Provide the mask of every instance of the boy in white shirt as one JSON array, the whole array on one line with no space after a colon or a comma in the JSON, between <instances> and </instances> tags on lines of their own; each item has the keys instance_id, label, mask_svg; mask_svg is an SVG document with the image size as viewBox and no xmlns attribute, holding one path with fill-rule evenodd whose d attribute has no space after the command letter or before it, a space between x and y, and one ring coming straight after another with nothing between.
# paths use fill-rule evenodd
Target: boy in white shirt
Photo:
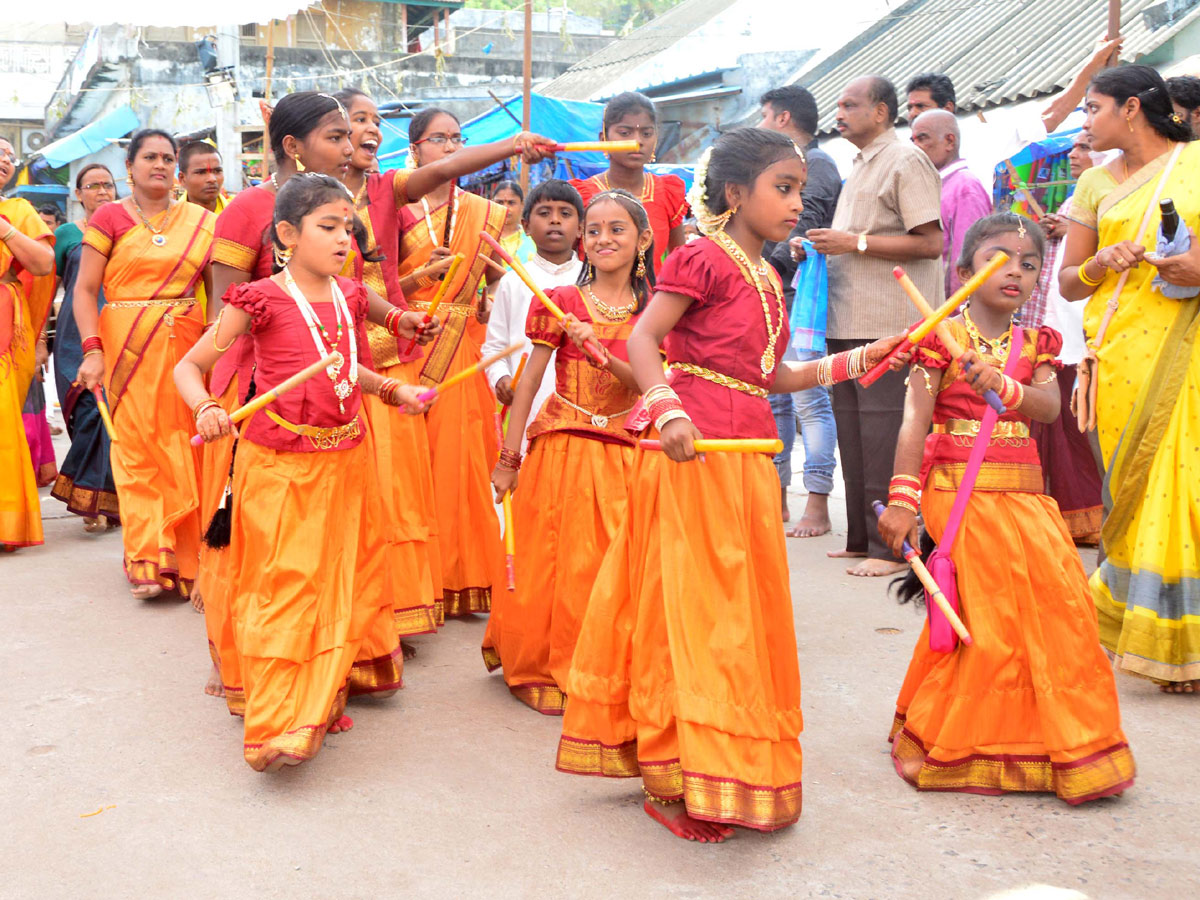
<instances>
[{"instance_id":1,"label":"boy in white shirt","mask_svg":"<svg viewBox=\"0 0 1200 900\"><path fill-rule=\"evenodd\" d=\"M525 267L542 290L576 283L583 265L575 252L581 233L583 202L577 190L565 181L551 178L532 188L525 201L521 225L538 250ZM532 299L532 292L514 271L503 275L496 290L482 350L483 357L521 342L525 353L532 351L532 344L526 336L526 321ZM488 367L487 376L499 401L508 405L512 399L512 382L521 354L514 354ZM555 386L554 365L548 365L534 401L531 424Z\"/></svg>"}]
</instances>

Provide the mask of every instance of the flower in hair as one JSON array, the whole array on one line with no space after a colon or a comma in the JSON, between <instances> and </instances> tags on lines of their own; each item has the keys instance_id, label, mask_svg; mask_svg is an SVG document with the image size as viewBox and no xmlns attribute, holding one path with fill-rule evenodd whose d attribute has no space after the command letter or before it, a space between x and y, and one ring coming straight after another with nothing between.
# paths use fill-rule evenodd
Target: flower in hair
<instances>
[{"instance_id":1,"label":"flower in hair","mask_svg":"<svg viewBox=\"0 0 1200 900\"><path fill-rule=\"evenodd\" d=\"M711 235L717 232L728 219L727 215L714 214L708 205L707 184L708 171L714 149L710 146L701 155L695 167L693 184L687 195L687 200L691 207L696 219L698 228L702 234Z\"/></svg>"}]
</instances>

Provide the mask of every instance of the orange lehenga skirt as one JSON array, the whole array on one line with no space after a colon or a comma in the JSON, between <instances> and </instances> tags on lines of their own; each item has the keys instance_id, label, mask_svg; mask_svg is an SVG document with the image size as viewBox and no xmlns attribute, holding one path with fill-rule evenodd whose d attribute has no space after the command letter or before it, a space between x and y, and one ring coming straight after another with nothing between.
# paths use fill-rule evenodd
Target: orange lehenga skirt
<instances>
[{"instance_id":1,"label":"orange lehenga skirt","mask_svg":"<svg viewBox=\"0 0 1200 900\"><path fill-rule=\"evenodd\" d=\"M995 794L1011 791L1045 791L1073 804L1121 792L1134 782L1135 764L1122 732L1114 676L1099 642L1096 613L1080 559L1053 499L1037 493L976 491L970 499L953 550L964 620L975 642L947 654L934 654L928 647L928 624L922 631L899 697L892 733L892 757L898 774L920 789ZM954 492L930 490L923 493L923 509L929 533L939 538L954 502Z\"/></svg>"},{"instance_id":2,"label":"orange lehenga skirt","mask_svg":"<svg viewBox=\"0 0 1200 900\"><path fill-rule=\"evenodd\" d=\"M191 412L173 385L173 369L200 336L203 327L197 304L185 313L176 313L172 324L162 323L147 343L112 415L116 437L111 450L112 472L120 503L125 572L130 584L158 584L165 590L176 590L187 598L197 576L201 533L199 499L200 450L189 445L195 427ZM106 386L112 404L111 377L117 360L142 307L124 307L111 301L101 310L99 331L105 348Z\"/></svg>"},{"instance_id":3,"label":"orange lehenga skirt","mask_svg":"<svg viewBox=\"0 0 1200 900\"><path fill-rule=\"evenodd\" d=\"M364 565L364 553L383 558L382 549L367 527L372 487L371 449L366 442L347 450L283 453L244 440L239 442L234 478L234 502L230 551L231 613L245 693L244 754L248 764L260 771L281 760L294 764L317 755L328 726L343 713L356 661L382 619L394 643L389 604L381 608L377 594L363 579L378 575L383 563Z\"/></svg>"},{"instance_id":4,"label":"orange lehenga skirt","mask_svg":"<svg viewBox=\"0 0 1200 900\"><path fill-rule=\"evenodd\" d=\"M694 818L770 831L795 823L801 812L801 690L778 481L769 455L711 454L705 463L675 464L659 453L642 453L635 464L629 514L606 554L591 594L566 685L568 697L556 768L576 775L641 776L647 795L663 800L682 799Z\"/></svg>"},{"instance_id":5,"label":"orange lehenga skirt","mask_svg":"<svg viewBox=\"0 0 1200 900\"><path fill-rule=\"evenodd\" d=\"M529 451L513 501L516 591L496 590L481 652L489 671L503 666L505 682L517 698L542 714L561 715L566 703L564 688L588 600L604 555L626 516L636 450L631 446L555 431L536 438Z\"/></svg>"},{"instance_id":6,"label":"orange lehenga skirt","mask_svg":"<svg viewBox=\"0 0 1200 900\"><path fill-rule=\"evenodd\" d=\"M16 548L41 544L43 540L41 505L22 413L26 393L33 377L35 349L34 335L26 335L20 341L14 338L6 351L0 355L0 545ZM19 284L0 284L0 291L9 292L24 321L30 320L27 302Z\"/></svg>"},{"instance_id":7,"label":"orange lehenga skirt","mask_svg":"<svg viewBox=\"0 0 1200 900\"><path fill-rule=\"evenodd\" d=\"M402 411L387 406L374 395L365 395L364 399L374 445L381 491L379 508L383 517L377 526L388 538L388 568L394 584L393 613L396 632L401 637L435 632L444 621L442 604L441 569L428 431L424 417L407 415ZM381 368L378 374L411 384L418 384L420 360Z\"/></svg>"},{"instance_id":8,"label":"orange lehenga skirt","mask_svg":"<svg viewBox=\"0 0 1200 900\"><path fill-rule=\"evenodd\" d=\"M484 377L475 377L441 395L426 415L431 457L442 580L443 616L457 617L490 611L493 584L504 585L504 554L490 479L498 451L494 425L494 397ZM445 374L445 379L479 362L485 327L471 315Z\"/></svg>"}]
</instances>

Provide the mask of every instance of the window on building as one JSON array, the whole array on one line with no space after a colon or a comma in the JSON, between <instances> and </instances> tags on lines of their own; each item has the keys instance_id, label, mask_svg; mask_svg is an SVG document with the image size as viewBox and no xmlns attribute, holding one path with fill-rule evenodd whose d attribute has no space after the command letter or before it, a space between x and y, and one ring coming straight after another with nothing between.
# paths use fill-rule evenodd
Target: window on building
<instances>
[{"instance_id":1,"label":"window on building","mask_svg":"<svg viewBox=\"0 0 1200 900\"><path fill-rule=\"evenodd\" d=\"M258 25L254 23L241 24L240 33L241 42L248 44L256 44L258 36Z\"/></svg>"}]
</instances>

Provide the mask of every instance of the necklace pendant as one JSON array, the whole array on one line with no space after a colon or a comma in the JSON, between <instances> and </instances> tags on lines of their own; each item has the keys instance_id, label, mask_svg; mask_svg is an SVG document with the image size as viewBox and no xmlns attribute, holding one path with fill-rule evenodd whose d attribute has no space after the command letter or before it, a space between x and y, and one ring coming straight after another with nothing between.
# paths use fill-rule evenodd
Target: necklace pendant
<instances>
[{"instance_id":1,"label":"necklace pendant","mask_svg":"<svg viewBox=\"0 0 1200 900\"><path fill-rule=\"evenodd\" d=\"M760 361L760 367L764 376L768 376L775 368L775 354L772 348L768 348L763 354Z\"/></svg>"},{"instance_id":2,"label":"necklace pendant","mask_svg":"<svg viewBox=\"0 0 1200 900\"><path fill-rule=\"evenodd\" d=\"M591 422L595 427L603 429L607 428L609 424L609 417L598 414L593 414L591 417Z\"/></svg>"},{"instance_id":3,"label":"necklace pendant","mask_svg":"<svg viewBox=\"0 0 1200 900\"><path fill-rule=\"evenodd\" d=\"M161 234L154 234L150 241L156 246L161 248L166 245L167 241L166 235Z\"/></svg>"}]
</instances>

